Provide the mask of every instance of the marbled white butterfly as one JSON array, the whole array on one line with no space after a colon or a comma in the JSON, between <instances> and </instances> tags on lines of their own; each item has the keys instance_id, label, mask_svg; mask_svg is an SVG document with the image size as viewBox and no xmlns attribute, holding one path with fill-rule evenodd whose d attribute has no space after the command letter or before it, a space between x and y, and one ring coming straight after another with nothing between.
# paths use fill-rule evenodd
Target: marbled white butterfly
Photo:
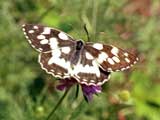
<instances>
[{"instance_id":1,"label":"marbled white butterfly","mask_svg":"<svg viewBox=\"0 0 160 120\"><path fill-rule=\"evenodd\" d=\"M32 47L36 49L39 53L40 52L38 60L40 64L42 69L44 69L47 73L51 74L56 77L63 78L75 78L79 83L89 85L101 85L106 82L109 78L110 77L110 73L116 71L121 71L125 70L129 68L138 61L138 57L137 56L126 51L111 45L104 45L106 44L87 42L85 43L81 40L77 40L73 38L69 35L61 31L54 28L46 27L39 25L29 24L25 24L24 26L23 24L23 29L25 36L28 40Z\"/></svg>"}]
</instances>

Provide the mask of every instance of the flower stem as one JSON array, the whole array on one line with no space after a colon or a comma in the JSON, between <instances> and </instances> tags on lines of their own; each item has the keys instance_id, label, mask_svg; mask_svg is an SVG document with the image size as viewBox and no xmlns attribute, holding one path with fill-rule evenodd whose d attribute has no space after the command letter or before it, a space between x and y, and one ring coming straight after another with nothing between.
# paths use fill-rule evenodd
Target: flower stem
<instances>
[{"instance_id":1,"label":"flower stem","mask_svg":"<svg viewBox=\"0 0 160 120\"><path fill-rule=\"evenodd\" d=\"M79 85L77 84L76 88L76 92L75 99L79 98L78 97L79 91Z\"/></svg>"},{"instance_id":2,"label":"flower stem","mask_svg":"<svg viewBox=\"0 0 160 120\"><path fill-rule=\"evenodd\" d=\"M68 88L58 102L51 112L49 114L46 119L47 120L49 120L53 114L54 114L57 109L61 104L66 96L70 88Z\"/></svg>"},{"instance_id":3,"label":"flower stem","mask_svg":"<svg viewBox=\"0 0 160 120\"><path fill-rule=\"evenodd\" d=\"M96 32L97 26L97 16L98 8L98 4L97 0L93 0L93 7L92 20L93 36L93 39L95 42L96 38L96 34L97 30Z\"/></svg>"}]
</instances>

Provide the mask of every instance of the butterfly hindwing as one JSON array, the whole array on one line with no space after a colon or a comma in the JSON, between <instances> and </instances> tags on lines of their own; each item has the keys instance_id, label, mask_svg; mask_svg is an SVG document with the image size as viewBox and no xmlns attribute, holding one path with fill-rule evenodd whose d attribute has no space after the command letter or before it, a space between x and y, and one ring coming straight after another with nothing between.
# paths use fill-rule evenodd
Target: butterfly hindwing
<instances>
[{"instance_id":1,"label":"butterfly hindwing","mask_svg":"<svg viewBox=\"0 0 160 120\"><path fill-rule=\"evenodd\" d=\"M93 56L87 51L85 50L87 49L83 49L83 50L81 54L79 62L74 66L74 70L73 70L75 78L81 83L89 85L101 85L105 82L110 78L110 72L106 72L99 68L99 66Z\"/></svg>"},{"instance_id":2,"label":"butterfly hindwing","mask_svg":"<svg viewBox=\"0 0 160 120\"><path fill-rule=\"evenodd\" d=\"M44 69L47 73L51 74L56 77L63 78L64 78L64 75L65 77L68 72L67 69L66 69L63 67L56 64L52 62L53 63L49 62L52 58L52 52L48 52L46 53L40 53L39 56L39 62L40 64L42 69ZM58 59L58 58L59 57L55 58Z\"/></svg>"}]
</instances>

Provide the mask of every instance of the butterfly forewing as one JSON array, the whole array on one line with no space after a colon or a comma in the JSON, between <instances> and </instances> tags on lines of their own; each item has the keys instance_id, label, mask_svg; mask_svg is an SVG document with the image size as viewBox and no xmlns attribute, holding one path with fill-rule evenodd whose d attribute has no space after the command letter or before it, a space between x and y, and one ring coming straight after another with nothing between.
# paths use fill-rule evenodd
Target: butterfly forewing
<instances>
[{"instance_id":1,"label":"butterfly forewing","mask_svg":"<svg viewBox=\"0 0 160 120\"><path fill-rule=\"evenodd\" d=\"M99 43L87 43L86 46L87 51L92 55L94 56L96 60L99 65L103 70L111 72L112 71L121 71L125 70L129 68L138 61L138 59L136 55L132 54L127 51L121 49L111 45L106 45Z\"/></svg>"},{"instance_id":2,"label":"butterfly forewing","mask_svg":"<svg viewBox=\"0 0 160 120\"><path fill-rule=\"evenodd\" d=\"M59 48L64 46L68 46L74 42L72 38L68 35L65 33L54 28L46 27L40 25L26 24L24 24L22 29L23 29L25 35L28 40L28 41L31 45L31 46L40 52L45 52L50 51L50 50Z\"/></svg>"}]
</instances>

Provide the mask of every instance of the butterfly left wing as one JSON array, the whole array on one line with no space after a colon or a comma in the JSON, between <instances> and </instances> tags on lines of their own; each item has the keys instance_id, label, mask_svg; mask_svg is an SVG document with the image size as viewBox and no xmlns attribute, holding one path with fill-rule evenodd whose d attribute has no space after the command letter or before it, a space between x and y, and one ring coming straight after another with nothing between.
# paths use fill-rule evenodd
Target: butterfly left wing
<instances>
[{"instance_id":1,"label":"butterfly left wing","mask_svg":"<svg viewBox=\"0 0 160 120\"><path fill-rule=\"evenodd\" d=\"M106 45L99 43L86 43L86 45L85 49L93 56L94 56L97 62L101 68L105 71L111 72L114 71L122 71L130 68L133 64L137 63L138 59L139 58L135 55L124 50L111 45Z\"/></svg>"},{"instance_id":2,"label":"butterfly left wing","mask_svg":"<svg viewBox=\"0 0 160 120\"><path fill-rule=\"evenodd\" d=\"M76 41L74 41L72 37L65 33L61 31L54 28L47 27L39 25L29 24L24 24L22 30L23 28L24 33L30 44L30 45L38 51L40 52L38 61L39 61L40 64L42 69L43 69L48 73L54 75L52 76L63 78L70 77L71 66L70 59L73 52L74 54Z\"/></svg>"}]
</instances>

